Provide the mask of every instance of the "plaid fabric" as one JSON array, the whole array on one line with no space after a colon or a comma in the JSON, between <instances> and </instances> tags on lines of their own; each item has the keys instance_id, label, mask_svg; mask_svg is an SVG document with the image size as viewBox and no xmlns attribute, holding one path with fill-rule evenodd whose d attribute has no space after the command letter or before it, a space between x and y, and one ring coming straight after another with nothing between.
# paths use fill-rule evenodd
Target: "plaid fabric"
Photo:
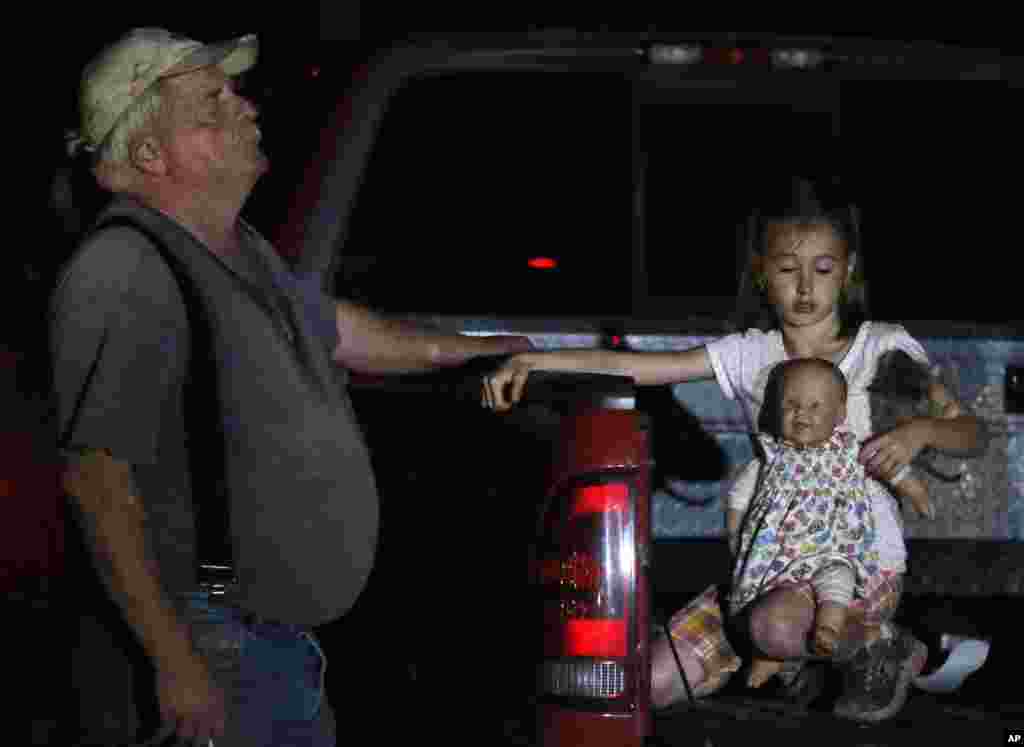
<instances>
[{"instance_id":1,"label":"plaid fabric","mask_svg":"<svg viewBox=\"0 0 1024 747\"><path fill-rule=\"evenodd\" d=\"M675 613L669 621L668 628L673 638L687 645L703 665L705 676L700 685L694 689L694 696L700 697L714 692L726 683L731 675L741 667L742 661L736 654L726 637L724 627L724 618L717 585L712 585L687 605Z\"/></svg>"}]
</instances>

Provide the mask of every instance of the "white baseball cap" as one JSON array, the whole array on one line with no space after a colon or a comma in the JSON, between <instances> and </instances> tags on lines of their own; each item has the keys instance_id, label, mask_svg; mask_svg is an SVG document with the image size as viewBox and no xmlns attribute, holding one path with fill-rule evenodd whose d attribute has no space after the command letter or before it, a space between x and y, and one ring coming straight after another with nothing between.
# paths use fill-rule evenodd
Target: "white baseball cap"
<instances>
[{"instance_id":1,"label":"white baseball cap","mask_svg":"<svg viewBox=\"0 0 1024 747\"><path fill-rule=\"evenodd\" d=\"M118 121L140 96L161 78L169 74L180 74L217 64L228 76L236 76L252 67L256 62L258 54L257 36L253 34L221 42L207 44L158 28L138 28L132 30L98 54L86 67L82 74L79 104L81 123L79 132L69 134L69 152L81 148L93 152L99 149Z\"/></svg>"}]
</instances>

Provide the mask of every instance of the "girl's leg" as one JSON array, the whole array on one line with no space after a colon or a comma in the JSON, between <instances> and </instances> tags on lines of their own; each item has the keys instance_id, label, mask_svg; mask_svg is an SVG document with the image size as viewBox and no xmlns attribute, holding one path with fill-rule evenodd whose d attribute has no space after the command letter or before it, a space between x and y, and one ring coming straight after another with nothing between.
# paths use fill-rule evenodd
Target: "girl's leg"
<instances>
[{"instance_id":1,"label":"girl's leg","mask_svg":"<svg viewBox=\"0 0 1024 747\"><path fill-rule=\"evenodd\" d=\"M902 575L882 571L868 581L865 599L854 599L849 608L846 626L841 643L834 655L837 660L848 660L861 649L871 647L878 639L893 639L897 632L892 620L898 608L902 593Z\"/></svg>"},{"instance_id":2,"label":"girl's leg","mask_svg":"<svg viewBox=\"0 0 1024 747\"><path fill-rule=\"evenodd\" d=\"M681 678L676 660L666 636L660 636L652 644L651 701L654 708L663 708L685 699L687 695L684 683ZM677 639L675 647L692 691L704 684L705 672L703 664L689 645Z\"/></svg>"},{"instance_id":3,"label":"girl's leg","mask_svg":"<svg viewBox=\"0 0 1024 747\"><path fill-rule=\"evenodd\" d=\"M812 649L815 654L830 657L834 655L843 636L847 615L847 610L853 600L855 580L853 569L844 563L835 563L822 569L815 574L811 581L818 603Z\"/></svg>"},{"instance_id":4,"label":"girl's leg","mask_svg":"<svg viewBox=\"0 0 1024 747\"><path fill-rule=\"evenodd\" d=\"M674 614L667 625L671 640L665 635L657 637L652 644L651 689L652 706L662 708L685 699L687 692L676 659L677 654L694 697L703 697L719 690L740 667L742 663L726 636L724 620L717 586L712 586Z\"/></svg>"},{"instance_id":5,"label":"girl's leg","mask_svg":"<svg viewBox=\"0 0 1024 747\"><path fill-rule=\"evenodd\" d=\"M902 577L897 574L880 574L880 578L873 580L861 612L862 620L856 625L848 626L850 633L855 635L859 628L862 641L874 641L871 645L861 645L851 651L850 659L845 666L846 673L844 691L834 706L834 713L839 716L865 722L876 722L893 716L901 709L907 697L912 680L922 669L927 658L927 647L906 630L901 630L891 623L898 604L902 588Z\"/></svg>"}]
</instances>

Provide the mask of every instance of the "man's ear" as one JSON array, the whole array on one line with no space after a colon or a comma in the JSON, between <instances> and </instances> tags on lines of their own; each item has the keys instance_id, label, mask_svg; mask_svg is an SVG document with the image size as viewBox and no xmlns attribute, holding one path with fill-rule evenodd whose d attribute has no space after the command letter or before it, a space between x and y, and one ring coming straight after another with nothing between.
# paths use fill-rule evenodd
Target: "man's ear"
<instances>
[{"instance_id":1,"label":"man's ear","mask_svg":"<svg viewBox=\"0 0 1024 747\"><path fill-rule=\"evenodd\" d=\"M847 282L851 281L856 271L858 258L856 253L853 252L849 254L847 262L848 266L847 271Z\"/></svg>"},{"instance_id":2,"label":"man's ear","mask_svg":"<svg viewBox=\"0 0 1024 747\"><path fill-rule=\"evenodd\" d=\"M166 173L167 167L161 144L154 136L150 135L138 139L132 143L130 151L130 159L134 167L145 174L155 176L160 176Z\"/></svg>"}]
</instances>

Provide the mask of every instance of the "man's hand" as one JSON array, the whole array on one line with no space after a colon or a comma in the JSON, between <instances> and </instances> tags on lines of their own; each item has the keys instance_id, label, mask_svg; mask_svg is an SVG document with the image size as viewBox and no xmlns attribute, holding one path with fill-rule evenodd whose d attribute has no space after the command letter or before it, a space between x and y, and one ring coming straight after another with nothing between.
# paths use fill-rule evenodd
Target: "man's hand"
<instances>
[{"instance_id":1,"label":"man's hand","mask_svg":"<svg viewBox=\"0 0 1024 747\"><path fill-rule=\"evenodd\" d=\"M484 377L482 391L482 405L498 412L507 410L521 399L530 372L534 367L526 355L518 355L508 360L501 368L489 375Z\"/></svg>"},{"instance_id":2,"label":"man's hand","mask_svg":"<svg viewBox=\"0 0 1024 747\"><path fill-rule=\"evenodd\" d=\"M213 680L206 665L198 654L194 653L170 665L158 666L156 675L157 691L161 717L165 725L174 725L178 740L194 740L197 745L206 745L210 739L216 739L224 736L226 725L226 705L224 692Z\"/></svg>"}]
</instances>

